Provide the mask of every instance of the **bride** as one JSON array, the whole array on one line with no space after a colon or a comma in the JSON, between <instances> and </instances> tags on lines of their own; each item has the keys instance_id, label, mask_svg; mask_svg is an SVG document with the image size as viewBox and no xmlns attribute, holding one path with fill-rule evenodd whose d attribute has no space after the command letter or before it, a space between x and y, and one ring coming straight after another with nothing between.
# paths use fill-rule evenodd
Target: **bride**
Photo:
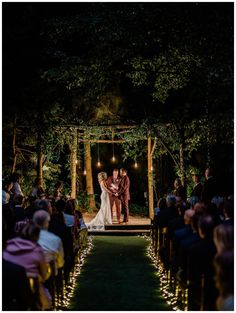
<instances>
[{"instance_id":1,"label":"bride","mask_svg":"<svg viewBox=\"0 0 236 313\"><path fill-rule=\"evenodd\" d=\"M97 214L93 220L86 224L88 228L88 230L101 230L101 231L105 230L105 224L112 224L111 208L110 207L109 193L113 193L108 189L106 181L107 177L107 173L105 172L100 172L98 175L98 181L100 185L102 191L101 196L101 204L99 212Z\"/></svg>"}]
</instances>

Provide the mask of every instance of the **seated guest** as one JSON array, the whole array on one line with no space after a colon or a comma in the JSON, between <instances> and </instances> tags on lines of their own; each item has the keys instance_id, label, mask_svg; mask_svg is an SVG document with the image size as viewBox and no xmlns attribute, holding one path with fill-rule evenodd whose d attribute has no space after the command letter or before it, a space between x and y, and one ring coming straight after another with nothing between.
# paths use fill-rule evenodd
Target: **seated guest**
<instances>
[{"instance_id":1,"label":"seated guest","mask_svg":"<svg viewBox=\"0 0 236 313\"><path fill-rule=\"evenodd\" d=\"M3 253L3 258L8 261L15 263L23 267L26 271L27 277L37 278L41 284L40 287L42 291L40 292L41 298L41 302L43 306L43 309L51 309L50 297L45 291L42 284L48 277L47 266L42 248L36 243L39 238L40 228L33 223L34 222L29 222L23 229L20 237L15 238L7 241L6 247Z\"/></svg>"},{"instance_id":2,"label":"seated guest","mask_svg":"<svg viewBox=\"0 0 236 313\"><path fill-rule=\"evenodd\" d=\"M184 222L185 226L183 228L179 229L174 232L174 239L179 241L188 236L192 234L191 221L192 218L196 211L189 209L184 212Z\"/></svg>"},{"instance_id":3,"label":"seated guest","mask_svg":"<svg viewBox=\"0 0 236 313\"><path fill-rule=\"evenodd\" d=\"M215 308L214 304L216 299L216 291L214 287L213 272L213 258L216 253L216 249L213 240L213 230L215 226L214 221L212 216L204 214L199 219L198 231L200 236L201 240L196 243L190 248L189 253L189 274L190 286L189 290L190 298L189 305L190 303L190 310L196 310L200 309L194 305L200 305L201 281L202 275L204 275L204 310L214 310Z\"/></svg>"},{"instance_id":4,"label":"seated guest","mask_svg":"<svg viewBox=\"0 0 236 313\"><path fill-rule=\"evenodd\" d=\"M2 183L2 205L7 204L9 203L11 195L11 190L13 187L13 182L10 180L4 180Z\"/></svg>"},{"instance_id":5,"label":"seated guest","mask_svg":"<svg viewBox=\"0 0 236 313\"><path fill-rule=\"evenodd\" d=\"M20 266L12 262L8 261L3 258L2 263L2 307L3 311L27 311L31 308L31 304L30 300L32 296L28 279L27 280L26 272L23 266Z\"/></svg>"},{"instance_id":6,"label":"seated guest","mask_svg":"<svg viewBox=\"0 0 236 313\"><path fill-rule=\"evenodd\" d=\"M184 216L186 208L187 207L183 204L180 204L178 207L178 214L180 215L172 219L168 222L168 235L169 239L172 239L175 231L178 229L183 228L185 224L184 221Z\"/></svg>"},{"instance_id":7,"label":"seated guest","mask_svg":"<svg viewBox=\"0 0 236 313\"><path fill-rule=\"evenodd\" d=\"M216 304L217 309L220 311L234 311L234 250L228 250L217 254L214 259L215 277L215 284L218 291L219 292Z\"/></svg>"},{"instance_id":8,"label":"seated guest","mask_svg":"<svg viewBox=\"0 0 236 313\"><path fill-rule=\"evenodd\" d=\"M167 209L167 203L165 198L160 198L157 204L157 206L154 210L154 215L158 215L158 213L162 210Z\"/></svg>"},{"instance_id":9,"label":"seated guest","mask_svg":"<svg viewBox=\"0 0 236 313\"><path fill-rule=\"evenodd\" d=\"M187 278L187 269L188 271L187 265L189 253L189 250L193 244L194 244L200 240L200 237L198 232L198 228L199 218L203 215L200 213L196 213L191 217L191 222L192 234L184 238L180 241L179 247L178 262L179 270L177 275L179 280L182 282L186 282Z\"/></svg>"},{"instance_id":10,"label":"seated guest","mask_svg":"<svg viewBox=\"0 0 236 313\"><path fill-rule=\"evenodd\" d=\"M194 206L193 208L195 212L196 213L205 214L206 212L206 207L204 203L202 202L197 202Z\"/></svg>"},{"instance_id":11,"label":"seated guest","mask_svg":"<svg viewBox=\"0 0 236 313\"><path fill-rule=\"evenodd\" d=\"M215 203L210 203L206 205L206 210L205 212L213 217L215 225L217 225L221 223L220 214Z\"/></svg>"},{"instance_id":12,"label":"seated guest","mask_svg":"<svg viewBox=\"0 0 236 313\"><path fill-rule=\"evenodd\" d=\"M11 190L14 196L19 194L23 196L24 196L24 195L21 189L20 183L19 183L21 178L20 174L17 173L13 173L11 177L11 181L13 182L13 186Z\"/></svg>"},{"instance_id":13,"label":"seated guest","mask_svg":"<svg viewBox=\"0 0 236 313\"><path fill-rule=\"evenodd\" d=\"M18 195L15 195L13 200L14 202L14 207L13 211L15 222L22 221L25 219L25 214L23 206L24 197L20 194L16 194Z\"/></svg>"},{"instance_id":14,"label":"seated guest","mask_svg":"<svg viewBox=\"0 0 236 313\"><path fill-rule=\"evenodd\" d=\"M64 213L65 222L68 227L73 227L75 224L75 215L74 217L75 206L74 199L70 199L66 201Z\"/></svg>"},{"instance_id":15,"label":"seated guest","mask_svg":"<svg viewBox=\"0 0 236 313\"><path fill-rule=\"evenodd\" d=\"M172 239L172 258L171 262L172 266L172 271L173 273L177 272L178 268L179 253L180 249L179 250L181 240L187 238L192 235L191 220L193 216L195 213L193 210L189 209L185 211L184 216L184 224L185 226L179 229L175 230Z\"/></svg>"},{"instance_id":16,"label":"seated guest","mask_svg":"<svg viewBox=\"0 0 236 313\"><path fill-rule=\"evenodd\" d=\"M35 212L36 211L35 202L37 198L35 197L30 196L28 199L28 205L25 209L25 214L26 218L29 218L27 219L32 220L33 216L33 215Z\"/></svg>"},{"instance_id":17,"label":"seated guest","mask_svg":"<svg viewBox=\"0 0 236 313\"><path fill-rule=\"evenodd\" d=\"M234 223L234 204L233 200L228 200L224 201L223 205L223 209L224 221L223 223L233 225Z\"/></svg>"},{"instance_id":18,"label":"seated guest","mask_svg":"<svg viewBox=\"0 0 236 313\"><path fill-rule=\"evenodd\" d=\"M75 212L76 224L77 228L76 226L75 230L79 229L79 232L75 233L75 250L76 250L80 247L85 247L87 243L87 238L88 232L87 227L84 221L83 216L81 212L81 211L76 210ZM77 243L77 247L76 245Z\"/></svg>"},{"instance_id":19,"label":"seated guest","mask_svg":"<svg viewBox=\"0 0 236 313\"><path fill-rule=\"evenodd\" d=\"M52 208L51 203L48 199L44 199L40 200L39 199L35 201L35 211L40 210L38 211L43 210L49 213L50 214L52 214Z\"/></svg>"},{"instance_id":20,"label":"seated guest","mask_svg":"<svg viewBox=\"0 0 236 313\"><path fill-rule=\"evenodd\" d=\"M50 217L49 213L43 210L39 210L34 213L33 220L40 228L40 234L38 242L39 244L42 248L46 257L46 259L47 263L54 262L56 270L63 267L64 263L64 252L62 242L60 238L54 234L48 231Z\"/></svg>"},{"instance_id":21,"label":"seated guest","mask_svg":"<svg viewBox=\"0 0 236 313\"><path fill-rule=\"evenodd\" d=\"M199 203L199 198L196 196L192 196L188 199L187 203L188 203L190 207L188 208L193 209L194 209L195 204Z\"/></svg>"},{"instance_id":22,"label":"seated guest","mask_svg":"<svg viewBox=\"0 0 236 313\"><path fill-rule=\"evenodd\" d=\"M15 232L14 230L15 226L15 222L14 217L13 210L10 208L9 203L2 206L2 217L6 225L6 229L7 239L13 238L15 236Z\"/></svg>"},{"instance_id":23,"label":"seated guest","mask_svg":"<svg viewBox=\"0 0 236 313\"><path fill-rule=\"evenodd\" d=\"M234 229L232 225L223 223L221 224L220 224L214 228L213 237L214 241L217 251L217 253L222 253L225 251L232 250L234 246Z\"/></svg>"},{"instance_id":24,"label":"seated guest","mask_svg":"<svg viewBox=\"0 0 236 313\"><path fill-rule=\"evenodd\" d=\"M3 256L2 263L2 309L5 311L18 311L16 310L26 311L30 309L30 305L31 293L29 282L24 267L18 265L9 261L5 260ZM7 226L3 218L2 225L2 243L3 251L6 247L6 243L8 239Z\"/></svg>"},{"instance_id":25,"label":"seated guest","mask_svg":"<svg viewBox=\"0 0 236 313\"><path fill-rule=\"evenodd\" d=\"M154 226L157 227L160 225L160 227L163 227L162 224L166 224L166 219L168 218L164 216L167 214L167 203L165 198L160 198L157 205L157 208L155 208L154 221ZM162 212L161 214L159 213ZM162 216L163 214L163 218Z\"/></svg>"},{"instance_id":26,"label":"seated guest","mask_svg":"<svg viewBox=\"0 0 236 313\"><path fill-rule=\"evenodd\" d=\"M73 237L73 233L71 229L71 228L66 226L64 217L63 212L65 205L65 201L61 200L56 201L56 206L57 210L51 215L51 218L49 226L49 231L58 236L62 241L64 253L64 258L65 262L64 267L64 275L67 282L69 272L74 263L74 256Z\"/></svg>"},{"instance_id":27,"label":"seated guest","mask_svg":"<svg viewBox=\"0 0 236 313\"><path fill-rule=\"evenodd\" d=\"M44 194L44 191L41 184L40 185L40 180L37 178L36 178L34 183L34 187L32 192L31 195L31 196L36 198L40 198L41 195Z\"/></svg>"}]
</instances>

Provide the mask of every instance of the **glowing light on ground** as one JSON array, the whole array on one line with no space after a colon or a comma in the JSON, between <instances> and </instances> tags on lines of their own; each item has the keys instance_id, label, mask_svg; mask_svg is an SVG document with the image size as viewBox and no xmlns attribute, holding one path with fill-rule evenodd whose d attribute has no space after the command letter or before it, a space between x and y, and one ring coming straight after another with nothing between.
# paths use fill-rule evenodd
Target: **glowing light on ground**
<instances>
[{"instance_id":1,"label":"glowing light on ground","mask_svg":"<svg viewBox=\"0 0 236 313\"><path fill-rule=\"evenodd\" d=\"M90 253L93 248L93 238L92 236L88 236L87 246L85 248L78 252L75 262L74 270L70 273L68 285L63 287L63 298L61 299L56 299L55 304L55 310L59 311L62 310L68 310L68 307L70 303L70 301L74 294L76 286L77 286L78 280L80 274L86 258Z\"/></svg>"}]
</instances>

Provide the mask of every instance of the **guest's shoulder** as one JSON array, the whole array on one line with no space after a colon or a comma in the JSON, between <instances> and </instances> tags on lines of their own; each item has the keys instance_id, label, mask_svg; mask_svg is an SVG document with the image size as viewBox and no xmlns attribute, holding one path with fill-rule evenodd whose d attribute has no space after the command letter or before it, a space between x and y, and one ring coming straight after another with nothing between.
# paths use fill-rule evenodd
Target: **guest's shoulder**
<instances>
[{"instance_id":1,"label":"guest's shoulder","mask_svg":"<svg viewBox=\"0 0 236 313\"><path fill-rule=\"evenodd\" d=\"M41 230L40 235L41 240L42 238L46 238L51 240L56 241L56 240L59 241L61 240L60 237L49 231L43 230Z\"/></svg>"}]
</instances>

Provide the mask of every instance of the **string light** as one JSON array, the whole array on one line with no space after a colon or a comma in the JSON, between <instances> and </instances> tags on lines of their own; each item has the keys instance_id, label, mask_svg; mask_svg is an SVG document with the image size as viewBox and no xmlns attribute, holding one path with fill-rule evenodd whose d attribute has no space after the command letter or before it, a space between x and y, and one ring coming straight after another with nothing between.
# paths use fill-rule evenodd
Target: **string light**
<instances>
[{"instance_id":1,"label":"string light","mask_svg":"<svg viewBox=\"0 0 236 313\"><path fill-rule=\"evenodd\" d=\"M134 167L137 168L138 166L137 162L135 161Z\"/></svg>"},{"instance_id":2,"label":"string light","mask_svg":"<svg viewBox=\"0 0 236 313\"><path fill-rule=\"evenodd\" d=\"M165 270L163 264L160 259L158 255L156 255L152 245L151 238L147 236L143 236L148 242L149 240L149 244L147 248L147 254L150 259L151 259L156 270L157 270L156 275L159 279L160 283L160 289L164 298L169 306L175 311L182 310L178 307L177 303L178 299L178 293L176 294L171 290L171 286L170 286L168 278L168 274ZM184 303L185 307L184 310L187 310L187 302Z\"/></svg>"},{"instance_id":3,"label":"string light","mask_svg":"<svg viewBox=\"0 0 236 313\"><path fill-rule=\"evenodd\" d=\"M75 163L78 164L78 161L77 158Z\"/></svg>"},{"instance_id":4,"label":"string light","mask_svg":"<svg viewBox=\"0 0 236 313\"><path fill-rule=\"evenodd\" d=\"M83 174L86 175L86 169L84 169Z\"/></svg>"},{"instance_id":5,"label":"string light","mask_svg":"<svg viewBox=\"0 0 236 313\"><path fill-rule=\"evenodd\" d=\"M69 282L67 286L64 286L63 291L63 297L60 299L56 299L55 304L55 310L63 310L68 309L69 304L71 299L74 295L78 280L78 276L80 275L81 271L82 268L85 262L85 259L89 254L93 248L94 247L92 241L93 241L93 237L92 236L88 236L87 242L87 246L81 252L80 250L78 254L75 261L76 263L74 267L74 270L70 273L69 278Z\"/></svg>"}]
</instances>

